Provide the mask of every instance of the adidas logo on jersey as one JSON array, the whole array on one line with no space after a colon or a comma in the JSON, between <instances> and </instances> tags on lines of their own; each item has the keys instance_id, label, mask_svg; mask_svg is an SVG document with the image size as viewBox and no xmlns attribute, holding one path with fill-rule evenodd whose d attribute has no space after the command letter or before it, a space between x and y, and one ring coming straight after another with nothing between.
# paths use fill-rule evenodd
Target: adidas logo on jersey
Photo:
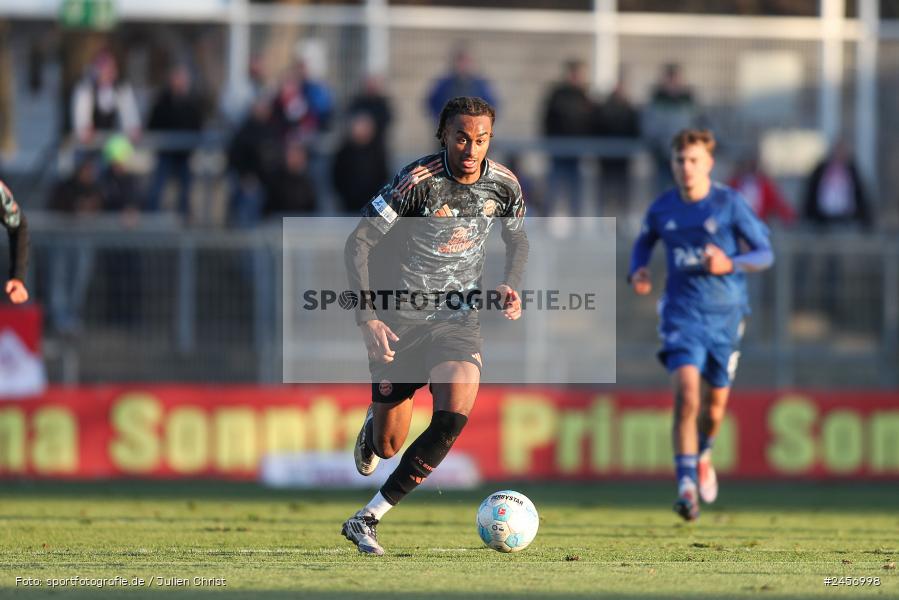
<instances>
[{"instance_id":1,"label":"adidas logo on jersey","mask_svg":"<svg viewBox=\"0 0 899 600\"><path fill-rule=\"evenodd\" d=\"M676 222L672 219L671 219L665 224L664 229L667 231L672 231L677 230L677 226Z\"/></svg>"}]
</instances>

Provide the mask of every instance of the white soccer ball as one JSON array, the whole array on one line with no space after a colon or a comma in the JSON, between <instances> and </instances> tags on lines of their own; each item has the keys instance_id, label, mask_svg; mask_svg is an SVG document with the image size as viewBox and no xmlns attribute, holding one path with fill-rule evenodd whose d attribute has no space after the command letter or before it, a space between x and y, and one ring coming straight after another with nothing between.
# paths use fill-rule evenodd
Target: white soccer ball
<instances>
[{"instance_id":1,"label":"white soccer ball","mask_svg":"<svg viewBox=\"0 0 899 600\"><path fill-rule=\"evenodd\" d=\"M479 536L487 546L500 552L518 552L529 546L536 536L539 524L539 516L533 503L521 493L509 490L494 492L482 502L477 512L477 525Z\"/></svg>"}]
</instances>

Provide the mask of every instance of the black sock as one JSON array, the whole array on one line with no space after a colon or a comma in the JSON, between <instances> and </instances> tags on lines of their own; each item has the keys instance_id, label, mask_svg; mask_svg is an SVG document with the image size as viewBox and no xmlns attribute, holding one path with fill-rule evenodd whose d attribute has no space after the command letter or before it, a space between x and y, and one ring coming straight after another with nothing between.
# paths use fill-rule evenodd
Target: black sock
<instances>
[{"instance_id":1,"label":"black sock","mask_svg":"<svg viewBox=\"0 0 899 600\"><path fill-rule=\"evenodd\" d=\"M381 488L381 495L394 506L420 484L440 463L446 456L467 422L467 417L461 414L447 411L435 411L431 422L425 431L411 444L402 457L400 463Z\"/></svg>"}]
</instances>

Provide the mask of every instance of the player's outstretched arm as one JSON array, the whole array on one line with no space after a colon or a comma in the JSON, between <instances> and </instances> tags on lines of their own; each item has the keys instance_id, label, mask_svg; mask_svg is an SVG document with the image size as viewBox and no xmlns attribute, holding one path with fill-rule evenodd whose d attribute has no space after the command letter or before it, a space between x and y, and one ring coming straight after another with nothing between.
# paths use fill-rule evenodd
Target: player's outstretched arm
<instances>
[{"instance_id":1,"label":"player's outstretched arm","mask_svg":"<svg viewBox=\"0 0 899 600\"><path fill-rule=\"evenodd\" d=\"M394 359L395 351L390 348L390 342L394 342L399 341L399 337L382 321L375 319L360 324L369 359L378 361L384 363L391 363Z\"/></svg>"}]
</instances>

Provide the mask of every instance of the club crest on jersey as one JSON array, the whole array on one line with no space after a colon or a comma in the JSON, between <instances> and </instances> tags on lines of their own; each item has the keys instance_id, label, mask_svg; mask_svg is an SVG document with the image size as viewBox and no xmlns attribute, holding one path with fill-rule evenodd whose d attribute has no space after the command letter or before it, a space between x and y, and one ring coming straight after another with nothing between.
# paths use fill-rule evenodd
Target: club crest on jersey
<instances>
[{"instance_id":1,"label":"club crest on jersey","mask_svg":"<svg viewBox=\"0 0 899 600\"><path fill-rule=\"evenodd\" d=\"M706 219L703 225L706 231L710 234L714 235L717 231L718 227L717 222L715 218L710 216L710 217Z\"/></svg>"},{"instance_id":2,"label":"club crest on jersey","mask_svg":"<svg viewBox=\"0 0 899 600\"><path fill-rule=\"evenodd\" d=\"M379 384L378 389L381 396L387 397L392 393L393 389L393 384L389 380L383 379Z\"/></svg>"},{"instance_id":3,"label":"club crest on jersey","mask_svg":"<svg viewBox=\"0 0 899 600\"><path fill-rule=\"evenodd\" d=\"M372 206L388 223L392 223L398 216L395 210L385 201L383 197L380 195L372 201Z\"/></svg>"},{"instance_id":4,"label":"club crest on jersey","mask_svg":"<svg viewBox=\"0 0 899 600\"><path fill-rule=\"evenodd\" d=\"M496 211L497 205L496 201L489 199L484 203L483 208L484 215L489 217L494 215Z\"/></svg>"},{"instance_id":5,"label":"club crest on jersey","mask_svg":"<svg viewBox=\"0 0 899 600\"><path fill-rule=\"evenodd\" d=\"M665 224L664 229L667 231L673 231L677 230L677 223L672 219L671 219Z\"/></svg>"}]
</instances>

